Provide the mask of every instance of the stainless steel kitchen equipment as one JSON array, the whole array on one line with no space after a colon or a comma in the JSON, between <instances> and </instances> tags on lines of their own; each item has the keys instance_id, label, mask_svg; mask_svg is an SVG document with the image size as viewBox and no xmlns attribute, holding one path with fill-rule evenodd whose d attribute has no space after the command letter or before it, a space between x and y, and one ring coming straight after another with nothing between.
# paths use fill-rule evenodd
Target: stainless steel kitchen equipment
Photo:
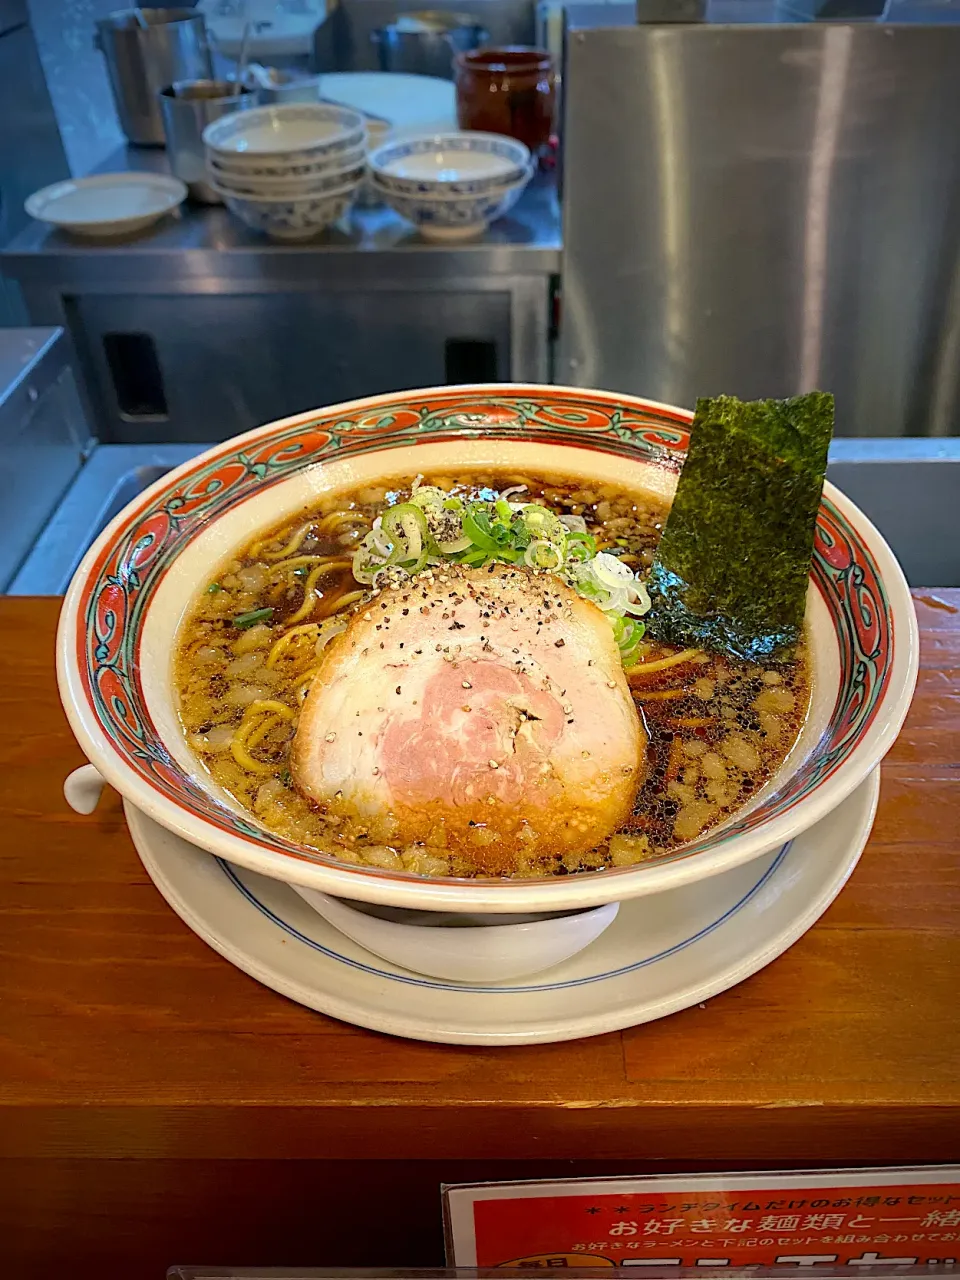
<instances>
[{"instance_id":1,"label":"stainless steel kitchen equipment","mask_svg":"<svg viewBox=\"0 0 960 1280\"><path fill-rule=\"evenodd\" d=\"M221 208L183 208L180 216L121 246L72 243L34 223L0 257L0 266L20 283L33 319L65 325L73 338L87 410L102 442L152 444L219 440L273 418L362 395L440 383L474 381L550 381L551 308L560 248L559 213L552 184L536 179L506 219L492 226L476 244L432 246L387 208L354 211L351 223L303 245L278 245L248 231ZM105 161L105 169L166 167L165 153L133 149Z\"/></svg>"},{"instance_id":2,"label":"stainless steel kitchen equipment","mask_svg":"<svg viewBox=\"0 0 960 1280\"><path fill-rule=\"evenodd\" d=\"M820 386L836 393L839 435L960 435L960 156L953 124L960 116L960 27L817 21L785 25L680 24L568 30L565 84L563 287L557 381L637 392L672 403L690 404L707 389L748 397L786 395Z\"/></svg>"},{"instance_id":3,"label":"stainless steel kitchen equipment","mask_svg":"<svg viewBox=\"0 0 960 1280\"><path fill-rule=\"evenodd\" d=\"M246 69L245 85L255 92L259 105L279 105L293 103L315 102L320 99L320 77L307 75L293 71L253 64Z\"/></svg>"},{"instance_id":4,"label":"stainless steel kitchen equipment","mask_svg":"<svg viewBox=\"0 0 960 1280\"><path fill-rule=\"evenodd\" d=\"M205 445L102 445L92 441L89 455L70 486L40 530L14 576L4 589L0 581L0 593L15 595L59 595L64 593L85 552L110 521L130 502L154 482L204 449Z\"/></svg>"},{"instance_id":5,"label":"stainless steel kitchen equipment","mask_svg":"<svg viewBox=\"0 0 960 1280\"><path fill-rule=\"evenodd\" d=\"M89 436L69 362L69 344L62 330L45 328L0 328L0 591L4 590L81 465Z\"/></svg>"},{"instance_id":6,"label":"stainless steel kitchen equipment","mask_svg":"<svg viewBox=\"0 0 960 1280\"><path fill-rule=\"evenodd\" d=\"M371 38L374 32L396 21L399 15L417 11L423 5L410 0L341 0L329 9L326 19L317 29L314 36L314 60L317 71L381 70L377 49ZM535 0L468 0L430 0L430 12L445 14L467 14L488 33L488 43L498 46L515 44L530 45L535 43Z\"/></svg>"},{"instance_id":7,"label":"stainless steel kitchen equipment","mask_svg":"<svg viewBox=\"0 0 960 1280\"><path fill-rule=\"evenodd\" d=\"M489 36L486 30L468 15L435 11L422 11L398 16L396 20L373 32L371 38L378 51L380 66L382 71L427 75L453 79L453 60L456 54L477 49L489 42Z\"/></svg>"},{"instance_id":8,"label":"stainless steel kitchen equipment","mask_svg":"<svg viewBox=\"0 0 960 1280\"><path fill-rule=\"evenodd\" d=\"M25 0L0 0L0 118L4 122L0 132L0 247L17 234L30 221L24 210L24 200L34 191L69 176L69 169L29 20ZM26 313L16 285L0 276L0 326L26 323Z\"/></svg>"},{"instance_id":9,"label":"stainless steel kitchen equipment","mask_svg":"<svg viewBox=\"0 0 960 1280\"><path fill-rule=\"evenodd\" d=\"M163 122L157 97L161 90L177 81L213 78L213 65L203 15L189 8L146 8L116 11L96 23L95 43L104 56L119 120L125 135L135 145L164 146Z\"/></svg>"},{"instance_id":10,"label":"stainless steel kitchen equipment","mask_svg":"<svg viewBox=\"0 0 960 1280\"><path fill-rule=\"evenodd\" d=\"M190 80L176 82L160 91L159 99L171 172L185 182L192 199L205 204L221 204L221 198L208 181L205 146L201 137L206 126L222 116L259 103L258 95L232 81L214 80Z\"/></svg>"}]
</instances>

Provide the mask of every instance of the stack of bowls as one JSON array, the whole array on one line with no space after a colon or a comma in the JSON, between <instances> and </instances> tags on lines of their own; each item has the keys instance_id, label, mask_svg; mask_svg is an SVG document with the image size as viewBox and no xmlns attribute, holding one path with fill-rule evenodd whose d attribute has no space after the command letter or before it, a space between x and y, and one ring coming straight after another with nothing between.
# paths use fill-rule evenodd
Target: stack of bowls
<instances>
[{"instance_id":1,"label":"stack of bowls","mask_svg":"<svg viewBox=\"0 0 960 1280\"><path fill-rule=\"evenodd\" d=\"M366 121L357 111L331 104L314 103L262 107L221 118L203 132L209 181L232 213L251 228L281 240L305 240L340 220L356 199L366 173Z\"/></svg>"},{"instance_id":2,"label":"stack of bowls","mask_svg":"<svg viewBox=\"0 0 960 1280\"><path fill-rule=\"evenodd\" d=\"M502 136L477 132L452 132L388 142L369 156L371 186L383 201L418 228L425 238L438 241L457 241L471 239L481 234L489 224L511 209L534 174L531 153L521 142Z\"/></svg>"},{"instance_id":3,"label":"stack of bowls","mask_svg":"<svg viewBox=\"0 0 960 1280\"><path fill-rule=\"evenodd\" d=\"M365 116L366 138L366 149L368 156L386 143L390 138L393 127L391 122L378 117ZM358 204L362 207L371 207L381 204L380 194L374 189L371 176L368 170L358 198Z\"/></svg>"}]
</instances>

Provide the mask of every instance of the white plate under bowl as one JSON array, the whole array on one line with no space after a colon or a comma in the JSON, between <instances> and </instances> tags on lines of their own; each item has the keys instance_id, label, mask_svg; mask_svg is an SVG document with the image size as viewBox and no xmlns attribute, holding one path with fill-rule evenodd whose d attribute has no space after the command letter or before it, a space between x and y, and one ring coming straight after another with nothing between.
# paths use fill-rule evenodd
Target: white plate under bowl
<instances>
[{"instance_id":1,"label":"white plate under bowl","mask_svg":"<svg viewBox=\"0 0 960 1280\"><path fill-rule=\"evenodd\" d=\"M35 192L25 200L25 209L30 216L75 234L101 238L129 234L152 224L176 208L187 197L187 189L183 182L168 175L126 172L97 175L55 183Z\"/></svg>"},{"instance_id":2,"label":"white plate under bowl","mask_svg":"<svg viewBox=\"0 0 960 1280\"><path fill-rule=\"evenodd\" d=\"M713 997L763 968L797 941L834 901L856 865L873 825L879 791L879 770L875 770L854 792L821 821L778 850L715 877L623 903L616 921L593 945L555 969L524 982L469 986L418 976L373 956L321 919L288 885L235 867L185 842L125 802L127 821L145 869L173 909L211 947L249 975L291 999L336 1018L385 1033L434 1042L497 1045L553 1042L595 1035L657 1019Z\"/></svg>"}]
</instances>

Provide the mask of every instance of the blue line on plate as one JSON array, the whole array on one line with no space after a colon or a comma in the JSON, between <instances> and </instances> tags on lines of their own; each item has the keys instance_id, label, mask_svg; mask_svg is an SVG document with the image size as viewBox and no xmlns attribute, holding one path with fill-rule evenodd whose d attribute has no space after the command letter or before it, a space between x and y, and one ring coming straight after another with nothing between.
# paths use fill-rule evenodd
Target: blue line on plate
<instances>
[{"instance_id":1,"label":"blue line on plate","mask_svg":"<svg viewBox=\"0 0 960 1280\"><path fill-rule=\"evenodd\" d=\"M427 989L485 994L524 994L568 989L617 977L634 972L670 957L713 932L745 906L759 891L781 865L792 847L792 840L783 845L767 870L739 901L722 915L692 936L654 955L615 970L561 982L512 986L481 986L447 982L387 971L342 955L308 937L280 917L257 898L251 890L240 880L231 864L221 859L216 859L224 873L246 900L271 921L291 936L313 949L354 969L382 978Z\"/></svg>"}]
</instances>

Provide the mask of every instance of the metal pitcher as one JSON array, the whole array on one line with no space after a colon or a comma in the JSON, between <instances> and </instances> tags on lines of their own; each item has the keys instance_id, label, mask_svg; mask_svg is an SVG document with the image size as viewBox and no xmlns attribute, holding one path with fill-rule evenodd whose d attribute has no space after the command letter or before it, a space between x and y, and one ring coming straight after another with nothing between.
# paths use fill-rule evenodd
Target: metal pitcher
<instances>
[{"instance_id":1,"label":"metal pitcher","mask_svg":"<svg viewBox=\"0 0 960 1280\"><path fill-rule=\"evenodd\" d=\"M213 78L212 60L203 16L188 8L147 8L113 12L96 23L95 45L104 55L120 124L129 142L147 146L164 146L164 132L158 97L159 91L176 81Z\"/></svg>"},{"instance_id":2,"label":"metal pitcher","mask_svg":"<svg viewBox=\"0 0 960 1280\"><path fill-rule=\"evenodd\" d=\"M428 75L448 79L453 79L453 59L456 54L479 48L490 40L487 31L469 15L431 11L401 14L394 22L373 32L370 39L378 47L380 66L383 71Z\"/></svg>"},{"instance_id":3,"label":"metal pitcher","mask_svg":"<svg viewBox=\"0 0 960 1280\"><path fill-rule=\"evenodd\" d=\"M166 138L166 144L172 173L186 183L191 198L200 203L221 204L221 198L208 181L205 147L201 136L207 125L224 115L257 105L257 94L233 81L196 80L177 82L161 91L159 97Z\"/></svg>"}]
</instances>

